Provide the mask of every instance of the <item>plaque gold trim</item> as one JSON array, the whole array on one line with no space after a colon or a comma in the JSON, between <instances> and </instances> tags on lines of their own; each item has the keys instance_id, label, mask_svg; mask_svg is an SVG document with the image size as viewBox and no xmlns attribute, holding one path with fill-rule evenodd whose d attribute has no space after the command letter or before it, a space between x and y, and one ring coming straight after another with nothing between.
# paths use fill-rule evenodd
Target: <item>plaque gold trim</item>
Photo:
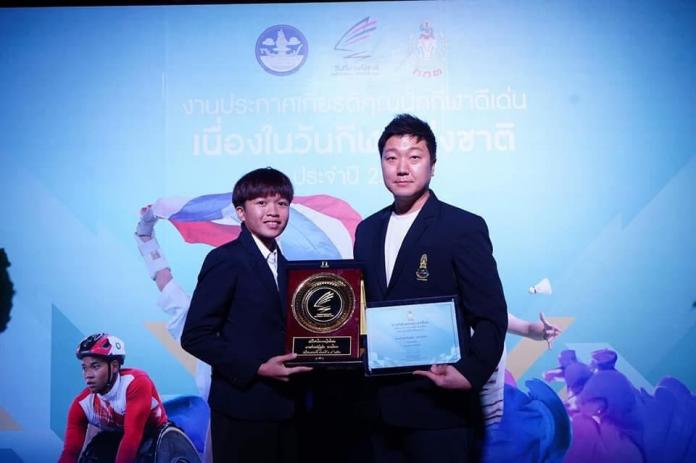
<instances>
[{"instance_id":1,"label":"plaque gold trim","mask_svg":"<svg viewBox=\"0 0 696 463\"><path fill-rule=\"evenodd\" d=\"M294 317L303 328L314 333L328 333L333 332L343 326L351 317L355 309L355 294L349 282L341 276L333 273L323 272L312 275L301 282L295 290L291 300L291 306Z\"/></svg>"}]
</instances>

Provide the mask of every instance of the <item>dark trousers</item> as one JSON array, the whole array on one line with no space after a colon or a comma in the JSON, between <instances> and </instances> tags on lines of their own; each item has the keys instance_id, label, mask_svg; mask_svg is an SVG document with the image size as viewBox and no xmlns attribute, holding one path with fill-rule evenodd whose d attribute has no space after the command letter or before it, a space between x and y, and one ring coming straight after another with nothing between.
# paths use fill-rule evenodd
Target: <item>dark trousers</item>
<instances>
[{"instance_id":1,"label":"dark trousers","mask_svg":"<svg viewBox=\"0 0 696 463\"><path fill-rule=\"evenodd\" d=\"M218 463L298 463L298 454L297 433L293 421L272 422L268 421L251 421L235 419L211 409L211 434L213 453L213 462Z\"/></svg>"},{"instance_id":2,"label":"dark trousers","mask_svg":"<svg viewBox=\"0 0 696 463\"><path fill-rule=\"evenodd\" d=\"M331 370L317 369L303 377L307 382L305 387L308 392L305 396L305 405L299 417L300 455L301 463L372 463L372 452L369 429L372 415L377 416L374 404L368 400L363 390L365 381L362 370L339 369Z\"/></svg>"},{"instance_id":3,"label":"dark trousers","mask_svg":"<svg viewBox=\"0 0 696 463\"><path fill-rule=\"evenodd\" d=\"M371 436L373 445L374 459L376 463L429 463L436 462L459 463L477 463L481 461L481 455L483 440L483 430L477 430L473 428L415 429L391 426L381 423L374 428Z\"/></svg>"}]
</instances>

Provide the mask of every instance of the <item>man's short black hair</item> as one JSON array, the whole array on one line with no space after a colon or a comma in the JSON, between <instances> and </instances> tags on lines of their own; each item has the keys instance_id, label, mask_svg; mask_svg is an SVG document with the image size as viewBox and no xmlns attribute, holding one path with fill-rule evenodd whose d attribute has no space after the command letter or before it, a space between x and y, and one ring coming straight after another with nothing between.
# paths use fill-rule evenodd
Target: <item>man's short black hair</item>
<instances>
[{"instance_id":1,"label":"man's short black hair","mask_svg":"<svg viewBox=\"0 0 696 463\"><path fill-rule=\"evenodd\" d=\"M396 135L397 136L409 135L415 137L417 141L424 140L430 154L431 165L436 162L436 139L429 125L425 122L412 115L403 113L396 116L385 128L378 142L378 146L380 157L383 153L384 146L389 138Z\"/></svg>"},{"instance_id":2,"label":"man's short black hair","mask_svg":"<svg viewBox=\"0 0 696 463\"><path fill-rule=\"evenodd\" d=\"M241 177L234 186L232 197L234 208L243 206L246 201L261 197L271 196L277 194L291 203L294 193L292 184L289 178L283 173L270 167L253 170Z\"/></svg>"}]
</instances>

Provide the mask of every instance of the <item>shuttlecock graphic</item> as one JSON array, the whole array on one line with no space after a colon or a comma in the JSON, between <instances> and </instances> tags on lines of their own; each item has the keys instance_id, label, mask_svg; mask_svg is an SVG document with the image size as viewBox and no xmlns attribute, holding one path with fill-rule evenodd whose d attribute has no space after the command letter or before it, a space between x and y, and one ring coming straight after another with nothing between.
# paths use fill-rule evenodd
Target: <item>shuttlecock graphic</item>
<instances>
[{"instance_id":1,"label":"shuttlecock graphic","mask_svg":"<svg viewBox=\"0 0 696 463\"><path fill-rule=\"evenodd\" d=\"M552 294L552 288L550 282L548 278L544 278L528 290L530 294L548 294L548 295Z\"/></svg>"}]
</instances>

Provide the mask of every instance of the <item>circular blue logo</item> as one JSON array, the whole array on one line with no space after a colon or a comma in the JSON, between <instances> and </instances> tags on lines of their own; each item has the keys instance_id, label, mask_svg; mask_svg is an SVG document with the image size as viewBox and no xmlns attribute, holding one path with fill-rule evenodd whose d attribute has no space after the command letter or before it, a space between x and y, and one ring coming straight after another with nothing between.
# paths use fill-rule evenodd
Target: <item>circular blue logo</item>
<instances>
[{"instance_id":1,"label":"circular blue logo","mask_svg":"<svg viewBox=\"0 0 696 463\"><path fill-rule=\"evenodd\" d=\"M266 29L257 39L255 52L257 60L261 67L268 72L275 75L282 76L288 75L297 71L305 63L308 53L308 42L302 33L297 29L288 25L275 25Z\"/></svg>"}]
</instances>

